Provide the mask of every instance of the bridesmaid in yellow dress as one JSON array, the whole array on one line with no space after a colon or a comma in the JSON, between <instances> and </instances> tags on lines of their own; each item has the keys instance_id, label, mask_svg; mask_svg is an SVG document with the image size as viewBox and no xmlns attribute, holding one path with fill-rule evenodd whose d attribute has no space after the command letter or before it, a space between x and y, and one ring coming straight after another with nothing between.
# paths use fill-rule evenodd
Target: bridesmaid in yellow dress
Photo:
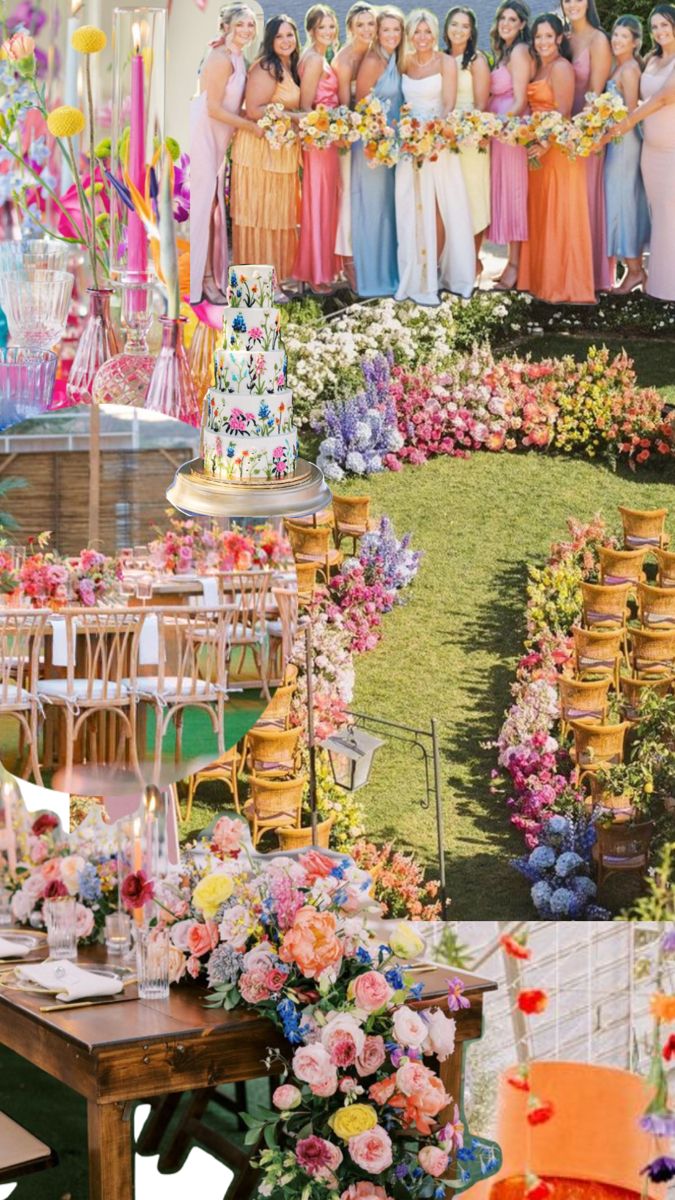
<instances>
[{"instance_id":1,"label":"bridesmaid in yellow dress","mask_svg":"<svg viewBox=\"0 0 675 1200\"><path fill-rule=\"evenodd\" d=\"M271 147L259 129L238 131L232 145L231 211L232 222L233 261L241 263L273 263L279 284L290 277L298 248L299 182L300 155L297 141L278 149ZM245 97L246 115L254 121L260 120L267 105L278 102L292 115L300 109L300 90L298 73L299 43L297 27L290 17L283 14L272 18L266 24L261 55L249 71Z\"/></svg>"},{"instance_id":2,"label":"bridesmaid in yellow dress","mask_svg":"<svg viewBox=\"0 0 675 1200\"><path fill-rule=\"evenodd\" d=\"M523 244L517 287L549 303L595 303L592 247L585 172L582 159L568 159L556 145L531 147L527 154L541 163L540 168L530 172L528 195L528 215L529 241ZM557 111L567 118L571 115L574 97L575 75L562 23L556 15L548 13L537 17L532 26L533 79L528 87L528 101L531 111Z\"/></svg>"},{"instance_id":3,"label":"bridesmaid in yellow dress","mask_svg":"<svg viewBox=\"0 0 675 1200\"><path fill-rule=\"evenodd\" d=\"M456 60L458 71L457 96L454 108L459 111L487 111L491 85L490 68L484 55L478 48L478 30L475 12L470 8L456 6L449 10L444 22L444 35L447 51ZM482 267L479 252L485 231L490 223L490 157L488 151L483 152L474 147L463 147L460 151L460 162L470 204L476 252L476 266L477 276L481 275Z\"/></svg>"}]
</instances>

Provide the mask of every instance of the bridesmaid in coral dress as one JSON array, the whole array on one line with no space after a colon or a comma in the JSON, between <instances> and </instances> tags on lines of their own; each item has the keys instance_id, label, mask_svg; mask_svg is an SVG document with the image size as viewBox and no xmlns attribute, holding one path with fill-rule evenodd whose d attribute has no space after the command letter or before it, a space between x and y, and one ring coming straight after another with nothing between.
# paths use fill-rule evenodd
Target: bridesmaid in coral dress
<instances>
[{"instance_id":1,"label":"bridesmaid in coral dress","mask_svg":"<svg viewBox=\"0 0 675 1200\"><path fill-rule=\"evenodd\" d=\"M638 121L643 121L643 144L641 166L652 223L648 276L646 293L657 299L675 302L675 5L659 4L650 12L650 32L654 46L641 79L641 103L614 131L623 134L633 128Z\"/></svg>"},{"instance_id":2,"label":"bridesmaid in coral dress","mask_svg":"<svg viewBox=\"0 0 675 1200\"><path fill-rule=\"evenodd\" d=\"M293 273L295 278L317 290L328 290L338 272L335 248L339 208L339 153L335 144L323 149L304 149L303 154L303 172L300 238ZM322 105L330 109L338 106L338 78L326 56L331 47L335 47L338 35L338 21L332 9L322 4L315 4L307 12L305 22L309 43L299 62L301 110L306 111Z\"/></svg>"},{"instance_id":3,"label":"bridesmaid in coral dress","mask_svg":"<svg viewBox=\"0 0 675 1200\"><path fill-rule=\"evenodd\" d=\"M540 299L552 303L594 303L595 297L591 236L583 159L569 160L557 146L528 148L528 155L539 160L540 168L531 172L528 199L529 241L523 246L517 286ZM553 14L544 14L536 19L532 27L532 50L535 67L534 77L528 88L528 102L532 111L557 111L567 118L571 114L574 94L574 70L566 55L570 53L561 20Z\"/></svg>"},{"instance_id":4,"label":"bridesmaid in coral dress","mask_svg":"<svg viewBox=\"0 0 675 1200\"><path fill-rule=\"evenodd\" d=\"M347 12L346 21L347 41L335 57L332 64L338 79L339 104L354 108L356 96L356 79L361 65L376 35L376 14L374 8L363 0L357 0ZM340 181L339 211L335 250L339 266L352 289L356 291L356 285L353 259L351 213L351 171L352 153L351 148L346 152L341 152L339 157Z\"/></svg>"},{"instance_id":5,"label":"bridesmaid in coral dress","mask_svg":"<svg viewBox=\"0 0 675 1200\"><path fill-rule=\"evenodd\" d=\"M527 156L523 147L505 145L494 138L491 153L491 222L487 237L491 241L508 246L508 262L496 284L499 289L509 290L516 286L521 249L528 236L527 210L528 176ZM521 0L504 0L497 10L490 36L495 65L491 75L491 90L490 111L500 114L521 115L527 111L527 88L531 73L531 61L528 48L530 38L528 26L530 11Z\"/></svg>"},{"instance_id":6,"label":"bridesmaid in coral dress","mask_svg":"<svg viewBox=\"0 0 675 1200\"><path fill-rule=\"evenodd\" d=\"M566 23L575 77L575 90L572 114L576 116L585 106L587 93L599 94L606 90L612 64L610 42L601 26L594 0L562 0L562 7ZM594 278L596 291L608 291L612 285L612 272L607 253L604 177L604 152L590 154L584 161L587 185L590 224L593 243Z\"/></svg>"},{"instance_id":7,"label":"bridesmaid in coral dress","mask_svg":"<svg viewBox=\"0 0 675 1200\"><path fill-rule=\"evenodd\" d=\"M241 3L221 10L220 37L213 43L200 69L198 93L191 102L190 117L191 190L190 299L194 305L205 299L217 303L224 303L227 283L228 255L225 204L224 172L227 149L237 129L254 129L254 123L241 115L247 72L243 52L256 38L256 19L252 10Z\"/></svg>"}]
</instances>

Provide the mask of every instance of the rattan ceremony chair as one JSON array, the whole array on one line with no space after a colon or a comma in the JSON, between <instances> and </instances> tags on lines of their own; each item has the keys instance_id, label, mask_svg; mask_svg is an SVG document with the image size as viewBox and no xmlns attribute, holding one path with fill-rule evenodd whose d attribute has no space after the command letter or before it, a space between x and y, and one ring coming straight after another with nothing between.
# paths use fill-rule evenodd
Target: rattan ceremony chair
<instances>
[{"instance_id":1,"label":"rattan ceremony chair","mask_svg":"<svg viewBox=\"0 0 675 1200\"><path fill-rule=\"evenodd\" d=\"M644 628L664 628L670 626L675 626L675 589L669 588L655 587L642 582L637 588L638 616Z\"/></svg>"},{"instance_id":2,"label":"rattan ceremony chair","mask_svg":"<svg viewBox=\"0 0 675 1200\"><path fill-rule=\"evenodd\" d=\"M645 547L632 550L619 550L607 547L599 547L598 551L601 583L608 585L617 585L631 582L635 587L644 577L643 564L647 551Z\"/></svg>"},{"instance_id":3,"label":"rattan ceremony chair","mask_svg":"<svg viewBox=\"0 0 675 1200\"><path fill-rule=\"evenodd\" d=\"M217 781L223 783L229 788L237 814L241 814L238 791L238 771L240 760L236 744L228 750L211 764L207 767L199 770L189 777L185 816L184 819L187 824L190 819L194 797L198 788L201 783Z\"/></svg>"},{"instance_id":4,"label":"rattan ceremony chair","mask_svg":"<svg viewBox=\"0 0 675 1200\"><path fill-rule=\"evenodd\" d=\"M331 570L339 568L344 558L340 551L330 546L331 528L328 526L312 527L300 525L292 521L285 521L285 526L296 563L313 563L316 567L317 573L323 577L325 584L329 581Z\"/></svg>"},{"instance_id":5,"label":"rattan ceremony chair","mask_svg":"<svg viewBox=\"0 0 675 1200\"><path fill-rule=\"evenodd\" d=\"M663 679L640 679L620 674L620 693L623 700L623 708L625 719L633 724L639 720L639 713L642 697L646 691L652 691L659 696L666 696L670 691L675 680L675 676L669 676Z\"/></svg>"},{"instance_id":6,"label":"rattan ceremony chair","mask_svg":"<svg viewBox=\"0 0 675 1200\"><path fill-rule=\"evenodd\" d=\"M583 614L583 624L588 628L616 629L624 627L629 613L627 603L632 587L631 583L608 585L581 582Z\"/></svg>"},{"instance_id":7,"label":"rattan ceremony chair","mask_svg":"<svg viewBox=\"0 0 675 1200\"><path fill-rule=\"evenodd\" d=\"M664 508L649 510L636 510L623 506L617 506L622 519L625 548L630 550L642 547L651 548L665 548L668 544L669 539L665 531L665 521L669 511Z\"/></svg>"},{"instance_id":8,"label":"rattan ceremony chair","mask_svg":"<svg viewBox=\"0 0 675 1200\"><path fill-rule=\"evenodd\" d=\"M40 657L48 611L18 610L0 610L0 716L15 719L19 727L19 758L24 758L24 746L28 751L26 763L21 763L19 773L24 774L29 766L37 783L42 783L38 749L38 737L40 706L38 694Z\"/></svg>"},{"instance_id":9,"label":"rattan ceremony chair","mask_svg":"<svg viewBox=\"0 0 675 1200\"><path fill-rule=\"evenodd\" d=\"M310 605L314 599L317 587L317 565L311 562L296 562L297 591L298 597L298 603L300 607L306 607Z\"/></svg>"},{"instance_id":10,"label":"rattan ceremony chair","mask_svg":"<svg viewBox=\"0 0 675 1200\"><path fill-rule=\"evenodd\" d=\"M643 678L651 676L669 676L675 673L675 628L653 630L630 628L629 660L634 676Z\"/></svg>"},{"instance_id":11,"label":"rattan ceremony chair","mask_svg":"<svg viewBox=\"0 0 675 1200\"><path fill-rule=\"evenodd\" d=\"M325 849L329 849L330 834L335 818L332 816L316 825L316 840L312 841L312 831L311 826L303 826L297 829L283 828L278 831L279 848L284 851L290 851L307 848L314 845Z\"/></svg>"},{"instance_id":12,"label":"rattan ceremony chair","mask_svg":"<svg viewBox=\"0 0 675 1200\"><path fill-rule=\"evenodd\" d=\"M663 549L658 549L654 551L658 563L657 577L658 585L662 588L675 588L675 552L670 551Z\"/></svg>"},{"instance_id":13,"label":"rattan ceremony chair","mask_svg":"<svg viewBox=\"0 0 675 1200\"><path fill-rule=\"evenodd\" d=\"M623 762L625 736L630 723L624 721L616 725L604 725L583 721L571 721L570 725L574 736L574 747L570 752L576 768L578 784L581 785L585 777L601 768Z\"/></svg>"},{"instance_id":14,"label":"rattan ceremony chair","mask_svg":"<svg viewBox=\"0 0 675 1200\"><path fill-rule=\"evenodd\" d=\"M247 765L251 777L286 778L296 774L300 767L299 743L301 732L300 727L284 730L258 729L254 726L247 735Z\"/></svg>"},{"instance_id":15,"label":"rattan ceremony chair","mask_svg":"<svg viewBox=\"0 0 675 1200\"><path fill-rule=\"evenodd\" d=\"M587 630L575 625L572 630L575 653L575 665L577 678L584 679L590 676L597 678L610 678L618 692L619 676L619 665L625 650L623 630L605 630L597 629Z\"/></svg>"},{"instance_id":16,"label":"rattan ceremony chair","mask_svg":"<svg viewBox=\"0 0 675 1200\"><path fill-rule=\"evenodd\" d=\"M650 821L637 824L625 823L614 823L606 827L600 823L597 827L597 840L592 852L597 869L598 888L602 886L611 873L622 872L646 874L649 866L650 847L654 831L654 823Z\"/></svg>"},{"instance_id":17,"label":"rattan ceremony chair","mask_svg":"<svg viewBox=\"0 0 675 1200\"><path fill-rule=\"evenodd\" d=\"M608 704L609 679L589 681L576 680L560 676L558 682L561 730L561 738L566 735L570 721L581 719L603 723L606 717Z\"/></svg>"},{"instance_id":18,"label":"rattan ceremony chair","mask_svg":"<svg viewBox=\"0 0 675 1200\"><path fill-rule=\"evenodd\" d=\"M263 833L273 830L277 831L286 828L299 828L301 821L302 799L306 781L305 776L285 780L263 778L256 776L249 779L250 797L244 807L244 813L252 825L252 841L255 849Z\"/></svg>"},{"instance_id":19,"label":"rattan ceremony chair","mask_svg":"<svg viewBox=\"0 0 675 1200\"><path fill-rule=\"evenodd\" d=\"M371 529L370 514L370 496L338 496L334 494L332 500L332 505L334 517L334 540L336 548L340 549L343 538L348 537L352 539L352 551L356 555L359 539Z\"/></svg>"},{"instance_id":20,"label":"rattan ceremony chair","mask_svg":"<svg viewBox=\"0 0 675 1200\"><path fill-rule=\"evenodd\" d=\"M296 691L296 684L278 686L270 702L252 728L254 730L288 730L290 723L290 716L293 697Z\"/></svg>"}]
</instances>

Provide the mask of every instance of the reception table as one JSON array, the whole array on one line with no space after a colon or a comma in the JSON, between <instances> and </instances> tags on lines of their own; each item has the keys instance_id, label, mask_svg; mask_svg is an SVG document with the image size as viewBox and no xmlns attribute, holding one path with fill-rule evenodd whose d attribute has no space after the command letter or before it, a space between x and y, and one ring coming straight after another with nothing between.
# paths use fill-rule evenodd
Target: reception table
<instances>
[{"instance_id":1,"label":"reception table","mask_svg":"<svg viewBox=\"0 0 675 1200\"><path fill-rule=\"evenodd\" d=\"M89 1173L89 1200L134 1200L132 1125L133 1103L167 1094L257 1078L265 1074L264 1061L269 1047L289 1048L279 1030L246 1009L229 1011L204 1007L205 990L193 984L173 987L166 1001L140 1001L133 985L125 990L124 998L99 1005L46 1013L39 1011L50 999L25 992L0 989L0 1042L85 1097L87 1105ZM483 996L497 985L480 977L452 968L451 975L462 979L470 1006L455 1013L457 1030L454 1053L439 1069L448 1092L461 1105L464 1046L482 1035ZM418 980L425 983L423 995L414 1007L447 1006L448 968L422 969ZM80 952L81 964L104 961L104 952L99 947ZM49 1128L35 1130L48 1142Z\"/></svg>"}]
</instances>

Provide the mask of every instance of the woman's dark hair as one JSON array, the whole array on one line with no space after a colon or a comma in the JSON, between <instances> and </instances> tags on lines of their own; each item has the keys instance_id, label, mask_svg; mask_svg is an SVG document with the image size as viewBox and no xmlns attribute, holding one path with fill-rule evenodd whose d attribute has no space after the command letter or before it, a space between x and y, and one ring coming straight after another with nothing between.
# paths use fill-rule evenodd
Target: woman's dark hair
<instances>
[{"instance_id":1,"label":"woman's dark hair","mask_svg":"<svg viewBox=\"0 0 675 1200\"><path fill-rule=\"evenodd\" d=\"M667 3L662 3L656 5L649 13L648 21L651 35L651 25L652 19L659 14L668 20L675 31L675 6ZM648 57L662 57L663 53L663 49L659 44L655 44L652 37L653 47Z\"/></svg>"},{"instance_id":2,"label":"woman's dark hair","mask_svg":"<svg viewBox=\"0 0 675 1200\"><path fill-rule=\"evenodd\" d=\"M643 28L642 23L639 18L632 14L625 14L618 17L614 22L612 28L612 34L616 28L626 28L632 33L634 42L633 57L637 61L638 65L642 66L642 61L640 53L643 39Z\"/></svg>"},{"instance_id":3,"label":"woman's dark hair","mask_svg":"<svg viewBox=\"0 0 675 1200\"><path fill-rule=\"evenodd\" d=\"M597 9L595 0L587 0L587 9L586 18L591 26L602 31L603 27ZM561 8L563 13L564 23L564 30L567 34L571 28L565 14L565 0L561 0Z\"/></svg>"},{"instance_id":4,"label":"woman's dark hair","mask_svg":"<svg viewBox=\"0 0 675 1200\"><path fill-rule=\"evenodd\" d=\"M528 6L521 0L502 0L496 11L494 23L490 31L490 41L493 52L495 66L499 66L503 62L507 62L514 46L521 43L529 47L530 41L529 21L531 15ZM500 18L506 10L512 10L524 24L511 45L507 46L499 34L498 27Z\"/></svg>"},{"instance_id":5,"label":"woman's dark hair","mask_svg":"<svg viewBox=\"0 0 675 1200\"><path fill-rule=\"evenodd\" d=\"M460 14L465 15L470 23L470 34L462 58L462 68L467 69L476 57L477 51L478 35L477 18L473 9L461 6L455 6L448 11L443 24L443 33L448 53L452 55L452 49L448 31L448 25L454 16Z\"/></svg>"},{"instance_id":6,"label":"woman's dark hair","mask_svg":"<svg viewBox=\"0 0 675 1200\"><path fill-rule=\"evenodd\" d=\"M291 26L295 36L295 47L290 59L290 73L295 83L299 84L298 66L299 56L299 38L297 26L293 19L285 14L280 14L269 19L265 26L260 57L258 61L261 68L270 74L279 83L283 82L284 72L283 64L274 49L274 42L282 25L287 24Z\"/></svg>"},{"instance_id":7,"label":"woman's dark hair","mask_svg":"<svg viewBox=\"0 0 675 1200\"><path fill-rule=\"evenodd\" d=\"M535 49L535 37L538 28L545 24L550 25L556 36L562 38L559 48L561 56L572 62L572 51L565 32L565 27L562 20L555 13L545 13L537 16L531 27L531 39L530 52L537 66L541 67L541 60Z\"/></svg>"}]
</instances>

